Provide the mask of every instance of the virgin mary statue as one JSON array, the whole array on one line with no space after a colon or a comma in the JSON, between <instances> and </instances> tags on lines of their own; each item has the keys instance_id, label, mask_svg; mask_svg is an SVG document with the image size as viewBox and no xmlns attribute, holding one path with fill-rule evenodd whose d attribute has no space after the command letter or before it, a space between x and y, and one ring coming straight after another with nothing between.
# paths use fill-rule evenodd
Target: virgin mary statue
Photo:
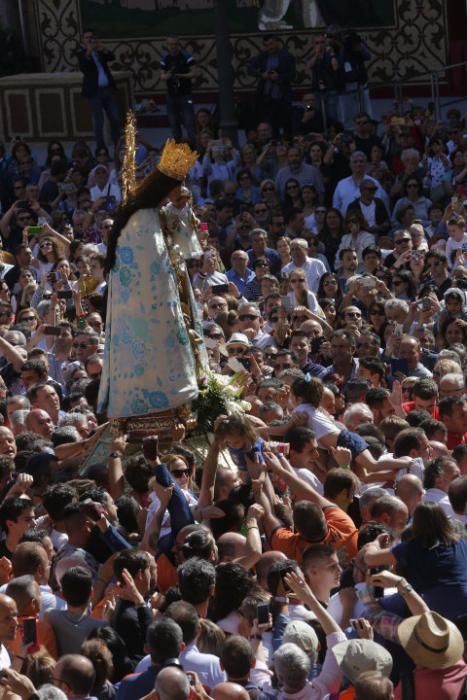
<instances>
[{"instance_id":1,"label":"virgin mary statue","mask_svg":"<svg viewBox=\"0 0 467 700\"><path fill-rule=\"evenodd\" d=\"M109 238L106 263L109 274L104 365L99 392L98 409L112 419L147 415L176 408L197 397L196 362L186 323L187 306L180 296L183 291L183 275L176 269L178 264L184 265L181 255L178 263L161 228L158 207L169 198L175 198L183 180L195 162L197 154L192 152L186 145L171 141L166 143L159 165L129 195L125 203L118 212Z\"/></svg>"}]
</instances>

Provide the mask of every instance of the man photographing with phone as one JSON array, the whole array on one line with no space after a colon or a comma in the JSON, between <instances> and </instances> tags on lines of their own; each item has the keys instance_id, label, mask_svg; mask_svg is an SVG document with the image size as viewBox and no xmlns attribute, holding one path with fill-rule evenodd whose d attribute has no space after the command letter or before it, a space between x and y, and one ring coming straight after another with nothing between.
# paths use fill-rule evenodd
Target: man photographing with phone
<instances>
[{"instance_id":1,"label":"man photographing with phone","mask_svg":"<svg viewBox=\"0 0 467 700\"><path fill-rule=\"evenodd\" d=\"M115 60L115 55L100 43L92 30L83 31L82 43L76 51L79 67L83 74L82 97L88 99L93 117L97 151L106 147L103 132L105 112L109 120L112 139L115 146L118 141L121 133L119 112L115 94L115 84L108 63Z\"/></svg>"}]
</instances>

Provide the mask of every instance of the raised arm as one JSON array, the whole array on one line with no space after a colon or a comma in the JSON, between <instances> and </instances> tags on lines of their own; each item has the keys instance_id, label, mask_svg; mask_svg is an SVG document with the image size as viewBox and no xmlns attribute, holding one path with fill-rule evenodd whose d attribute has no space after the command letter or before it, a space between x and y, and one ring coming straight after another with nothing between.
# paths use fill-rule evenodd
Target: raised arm
<instances>
[{"instance_id":1,"label":"raised arm","mask_svg":"<svg viewBox=\"0 0 467 700\"><path fill-rule=\"evenodd\" d=\"M289 463L283 455L277 456L269 452L263 454L267 465L278 477L288 485L293 495L300 500L308 500L314 502L322 508L336 505L322 496L309 485L300 479L291 468Z\"/></svg>"}]
</instances>

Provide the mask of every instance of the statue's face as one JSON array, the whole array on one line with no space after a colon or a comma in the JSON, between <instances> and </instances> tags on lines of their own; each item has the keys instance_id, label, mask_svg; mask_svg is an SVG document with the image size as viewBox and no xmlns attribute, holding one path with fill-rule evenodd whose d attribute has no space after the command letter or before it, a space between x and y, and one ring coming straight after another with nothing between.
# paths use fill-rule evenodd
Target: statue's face
<instances>
[{"instance_id":1,"label":"statue's face","mask_svg":"<svg viewBox=\"0 0 467 700\"><path fill-rule=\"evenodd\" d=\"M182 209L186 205L190 198L187 194L183 192L180 186L175 187L169 194L169 199L178 209Z\"/></svg>"}]
</instances>

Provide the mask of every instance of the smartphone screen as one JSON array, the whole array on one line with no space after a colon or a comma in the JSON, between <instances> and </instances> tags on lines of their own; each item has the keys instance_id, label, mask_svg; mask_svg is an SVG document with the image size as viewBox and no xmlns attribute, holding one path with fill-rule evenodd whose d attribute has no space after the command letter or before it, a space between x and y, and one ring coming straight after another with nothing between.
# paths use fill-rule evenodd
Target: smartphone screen
<instances>
[{"instance_id":1,"label":"smartphone screen","mask_svg":"<svg viewBox=\"0 0 467 700\"><path fill-rule=\"evenodd\" d=\"M159 439L158 435L153 435L143 438L142 444L143 454L146 460L152 461L156 460L158 456L159 443Z\"/></svg>"},{"instance_id":2,"label":"smartphone screen","mask_svg":"<svg viewBox=\"0 0 467 700\"><path fill-rule=\"evenodd\" d=\"M23 644L26 646L33 645L37 645L37 635L36 618L31 617L29 618L24 618L23 623Z\"/></svg>"},{"instance_id":3,"label":"smartphone screen","mask_svg":"<svg viewBox=\"0 0 467 700\"><path fill-rule=\"evenodd\" d=\"M229 290L228 284L221 284L217 285L213 285L212 288L213 294L220 294L227 293Z\"/></svg>"},{"instance_id":4,"label":"smartphone screen","mask_svg":"<svg viewBox=\"0 0 467 700\"><path fill-rule=\"evenodd\" d=\"M62 329L58 327L49 325L44 326L44 334L47 335L56 336L60 336Z\"/></svg>"},{"instance_id":5,"label":"smartphone screen","mask_svg":"<svg viewBox=\"0 0 467 700\"><path fill-rule=\"evenodd\" d=\"M263 625L268 624L269 620L269 603L260 603L257 605L256 616L259 625Z\"/></svg>"}]
</instances>

